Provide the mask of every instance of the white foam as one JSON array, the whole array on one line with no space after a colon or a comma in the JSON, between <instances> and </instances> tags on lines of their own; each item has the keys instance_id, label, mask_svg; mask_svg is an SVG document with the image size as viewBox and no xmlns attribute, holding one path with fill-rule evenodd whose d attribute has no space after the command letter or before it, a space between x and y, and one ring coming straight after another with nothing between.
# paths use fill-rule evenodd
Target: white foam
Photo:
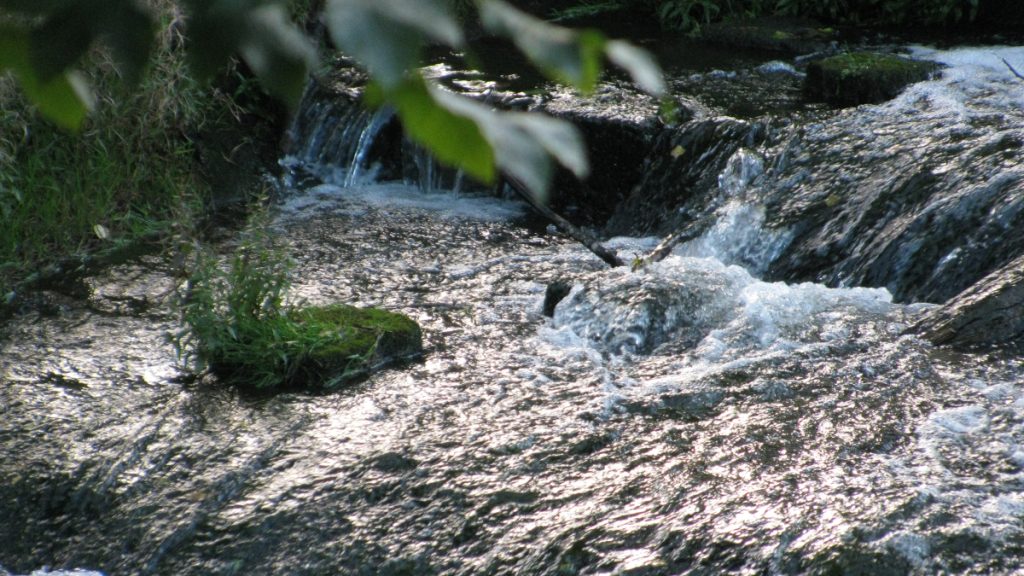
<instances>
[{"instance_id":1,"label":"white foam","mask_svg":"<svg viewBox=\"0 0 1024 576\"><path fill-rule=\"evenodd\" d=\"M764 227L766 216L764 205L738 200L731 200L719 212L719 216L714 225L699 237L676 248L673 253L682 256L716 259L727 264L742 265L756 275L762 274L774 260L778 258L788 245L792 238L792 233L786 229L768 229Z\"/></svg>"},{"instance_id":2,"label":"white foam","mask_svg":"<svg viewBox=\"0 0 1024 576\"><path fill-rule=\"evenodd\" d=\"M1016 78L1004 61L1008 62L1019 71L1024 70L1024 47L984 47L943 50L921 46L912 48L911 54L914 58L934 61L946 65L939 78L913 85L886 107L915 111L933 116L951 115L962 118L995 112L1013 113L1019 116L1024 108L1024 94L1020 79Z\"/></svg>"},{"instance_id":3,"label":"white foam","mask_svg":"<svg viewBox=\"0 0 1024 576\"><path fill-rule=\"evenodd\" d=\"M759 65L756 69L757 72L764 74L787 74L797 76L803 75L792 65L786 62L775 60Z\"/></svg>"},{"instance_id":4,"label":"white foam","mask_svg":"<svg viewBox=\"0 0 1024 576\"><path fill-rule=\"evenodd\" d=\"M987 410L982 406L976 405L940 410L930 415L927 422L922 426L921 434L949 438L979 432L988 426L989 420Z\"/></svg>"},{"instance_id":5,"label":"white foam","mask_svg":"<svg viewBox=\"0 0 1024 576\"><path fill-rule=\"evenodd\" d=\"M700 365L710 370L725 363L764 360L766 355L786 354L798 349L822 348L850 337L852 323L884 317L898 307L887 290L878 288L849 288L835 289L812 283L794 285L758 281L740 267L728 266L713 258L682 257L674 255L637 272L618 269L595 273L592 278L579 285L556 307L554 325L558 328L559 339L547 332L547 341L557 346L579 346L586 343L606 353L629 355L662 343L650 341L651 337L685 340L703 332L692 353L691 367ZM579 338L567 340L566 328Z\"/></svg>"},{"instance_id":6,"label":"white foam","mask_svg":"<svg viewBox=\"0 0 1024 576\"><path fill-rule=\"evenodd\" d=\"M319 185L288 198L280 208L281 212L293 218L324 211L343 213L362 213L366 208L411 210L437 213L445 217L490 221L499 221L512 219L524 215L526 206L520 202L489 197L467 196L450 192L424 192L416 187L399 183L382 183L344 187L328 184Z\"/></svg>"},{"instance_id":7,"label":"white foam","mask_svg":"<svg viewBox=\"0 0 1024 576\"><path fill-rule=\"evenodd\" d=\"M717 211L715 224L699 237L676 248L674 253L686 256L717 259L727 264L736 264L744 267L755 275L761 275L789 244L793 236L788 229L769 229L765 227L766 216L765 209L759 198L759 190L755 184L764 172L764 160L758 153L742 147L731 156L718 178L719 195L725 199L725 205Z\"/></svg>"}]
</instances>

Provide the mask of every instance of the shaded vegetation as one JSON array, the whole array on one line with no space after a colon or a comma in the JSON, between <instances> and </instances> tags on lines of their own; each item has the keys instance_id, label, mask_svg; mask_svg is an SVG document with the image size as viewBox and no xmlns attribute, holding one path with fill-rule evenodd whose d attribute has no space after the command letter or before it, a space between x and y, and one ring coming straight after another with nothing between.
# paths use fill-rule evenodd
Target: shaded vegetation
<instances>
[{"instance_id":1,"label":"shaded vegetation","mask_svg":"<svg viewBox=\"0 0 1024 576\"><path fill-rule=\"evenodd\" d=\"M180 59L168 48L176 40L169 27L161 39L162 51L139 90L128 91L104 53L93 53L86 72L100 89L95 114L87 120L82 134L74 138L39 117L15 88L10 77L0 79L0 223L0 287L5 293L17 280L46 261L62 255L94 249L104 244L137 237L172 226L172 221L186 221L207 193L193 171L193 149L186 135L189 126L199 123L210 101L189 78Z\"/></svg>"},{"instance_id":2,"label":"shaded vegetation","mask_svg":"<svg viewBox=\"0 0 1024 576\"><path fill-rule=\"evenodd\" d=\"M240 243L225 267L216 255L206 251L200 252L182 304L182 328L172 339L182 359L200 369L207 368L227 383L249 388L262 389L302 385L329 389L350 381L379 366L419 355L422 349L420 328L406 316L375 309L365 309L342 305L311 307L287 304L285 298L290 285L291 262L283 248L275 244L264 213L258 212L242 234Z\"/></svg>"},{"instance_id":3,"label":"shaded vegetation","mask_svg":"<svg viewBox=\"0 0 1024 576\"><path fill-rule=\"evenodd\" d=\"M878 25L944 26L973 21L987 9L993 12L1001 10L1007 0L582 0L553 10L551 17L558 19L575 19L622 11L643 12L659 20L663 27L698 33L704 25L725 19L744 18L764 16L790 16L815 18L830 23Z\"/></svg>"}]
</instances>

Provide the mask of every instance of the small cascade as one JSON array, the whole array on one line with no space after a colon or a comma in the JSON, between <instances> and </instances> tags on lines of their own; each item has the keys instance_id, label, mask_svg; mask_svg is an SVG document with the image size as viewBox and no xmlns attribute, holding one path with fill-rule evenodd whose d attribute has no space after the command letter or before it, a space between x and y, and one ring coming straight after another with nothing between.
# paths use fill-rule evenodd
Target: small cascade
<instances>
[{"instance_id":1,"label":"small cascade","mask_svg":"<svg viewBox=\"0 0 1024 576\"><path fill-rule=\"evenodd\" d=\"M371 147L380 133L387 124L392 121L394 114L390 108L382 108L373 113L372 117L359 134L352 157L348 164L348 169L344 184L347 187L360 183L360 179L364 174ZM372 174L365 174L372 181Z\"/></svg>"},{"instance_id":2,"label":"small cascade","mask_svg":"<svg viewBox=\"0 0 1024 576\"><path fill-rule=\"evenodd\" d=\"M281 162L289 170L314 177L322 182L347 188L380 180L400 180L425 192L441 190L459 192L464 186L464 174L460 171L441 166L426 149L400 135L397 118L393 110L385 107L375 111L367 110L356 98L342 94L327 93L311 87L306 94L290 130L291 151Z\"/></svg>"},{"instance_id":3,"label":"small cascade","mask_svg":"<svg viewBox=\"0 0 1024 576\"><path fill-rule=\"evenodd\" d=\"M424 192L431 192L441 190L451 191L457 193L461 192L464 181L464 174L462 170L456 170L442 166L436 160L426 149L419 145L406 139L402 145L403 183L417 187Z\"/></svg>"},{"instance_id":4,"label":"small cascade","mask_svg":"<svg viewBox=\"0 0 1024 576\"><path fill-rule=\"evenodd\" d=\"M309 90L290 131L292 146L291 153L281 162L289 168L302 170L326 182L349 186L374 177L374 172L369 166L370 152L384 128L394 119L394 112L386 108L370 111L353 101L319 99L314 92Z\"/></svg>"},{"instance_id":5,"label":"small cascade","mask_svg":"<svg viewBox=\"0 0 1024 576\"><path fill-rule=\"evenodd\" d=\"M718 202L722 205L716 212L717 217L714 225L697 239L683 245L676 250L677 254L694 257L717 259L723 263L740 265L756 276L761 276L782 253L793 236L787 229L773 229L765 226L766 213L759 180L765 173L764 160L759 153L747 148L740 148L730 157L718 178Z\"/></svg>"}]
</instances>

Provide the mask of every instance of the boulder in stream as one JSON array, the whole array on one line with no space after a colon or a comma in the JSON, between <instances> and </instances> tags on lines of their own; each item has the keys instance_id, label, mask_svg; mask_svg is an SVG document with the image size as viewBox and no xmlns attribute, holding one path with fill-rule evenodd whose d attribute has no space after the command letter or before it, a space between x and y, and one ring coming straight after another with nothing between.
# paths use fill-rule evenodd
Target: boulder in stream
<instances>
[{"instance_id":1,"label":"boulder in stream","mask_svg":"<svg viewBox=\"0 0 1024 576\"><path fill-rule=\"evenodd\" d=\"M853 52L834 56L811 62L808 66L804 89L807 98L825 102L838 107L856 106L862 104L883 102L897 96L907 85L929 79L939 67L935 62L913 60L896 55L871 52Z\"/></svg>"},{"instance_id":2,"label":"boulder in stream","mask_svg":"<svg viewBox=\"0 0 1024 576\"><path fill-rule=\"evenodd\" d=\"M988 348L996 346L1022 346L1024 333L1024 255L990 274L943 305L930 311L913 329L936 345L950 345L957 348Z\"/></svg>"}]
</instances>

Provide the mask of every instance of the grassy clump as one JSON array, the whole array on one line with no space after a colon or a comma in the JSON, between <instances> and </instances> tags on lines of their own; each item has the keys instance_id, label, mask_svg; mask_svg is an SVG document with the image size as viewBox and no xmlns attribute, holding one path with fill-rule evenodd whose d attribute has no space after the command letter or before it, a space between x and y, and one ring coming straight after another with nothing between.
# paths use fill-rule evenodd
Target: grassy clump
<instances>
[{"instance_id":1,"label":"grassy clump","mask_svg":"<svg viewBox=\"0 0 1024 576\"><path fill-rule=\"evenodd\" d=\"M242 234L241 243L224 268L212 254L200 254L182 306L183 329L172 338L180 355L202 368L207 367L226 382L244 387L260 389L297 386L333 388L387 363L419 355L422 349L420 328L406 316L371 308L365 309L342 305L319 307L290 306L285 303L291 263L281 248L275 245L263 218L257 218Z\"/></svg>"}]
</instances>

